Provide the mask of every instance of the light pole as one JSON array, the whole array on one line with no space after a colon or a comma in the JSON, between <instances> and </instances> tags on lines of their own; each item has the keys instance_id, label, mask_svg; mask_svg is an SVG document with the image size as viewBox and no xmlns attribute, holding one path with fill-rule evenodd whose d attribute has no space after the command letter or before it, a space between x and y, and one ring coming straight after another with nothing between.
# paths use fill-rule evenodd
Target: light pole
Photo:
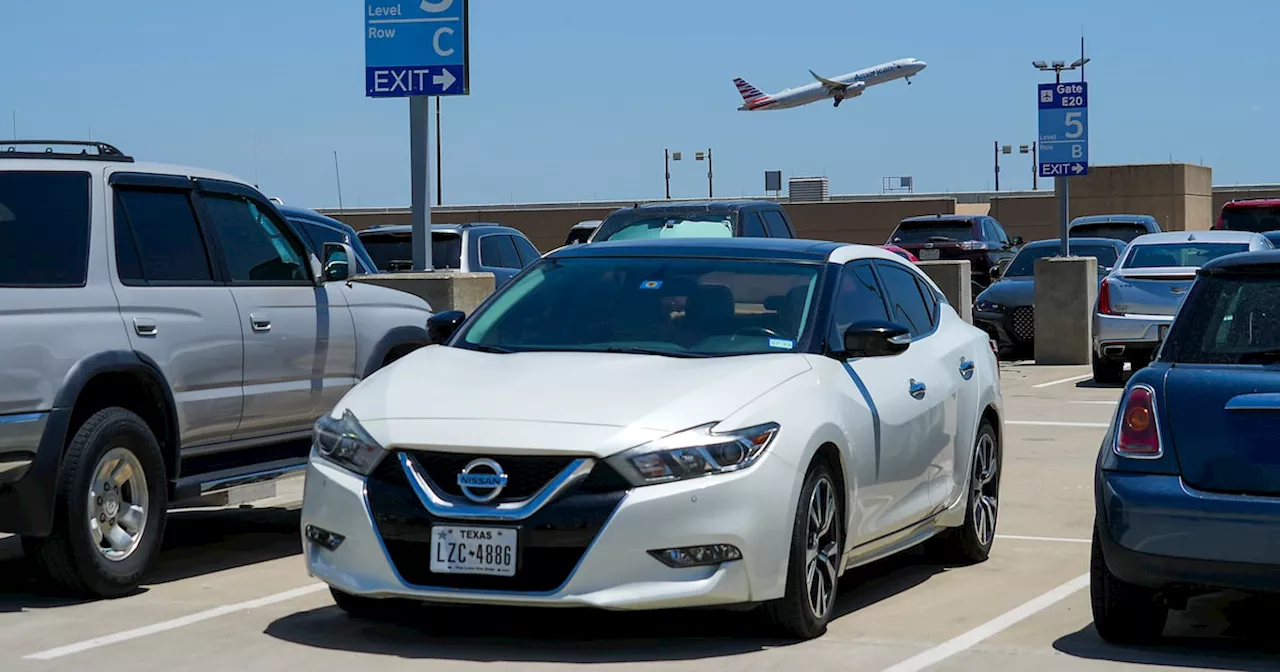
<instances>
[{"instance_id":1,"label":"light pole","mask_svg":"<svg viewBox=\"0 0 1280 672\"><path fill-rule=\"evenodd\" d=\"M682 152L672 152L668 148L664 150L664 169L666 192L666 198L671 199L670 188L670 162L682 160ZM701 161L706 160L708 164L707 178L708 180L708 196L713 198L713 182L712 159L711 149L709 148L705 151L699 151L695 152L695 161Z\"/></svg>"},{"instance_id":2,"label":"light pole","mask_svg":"<svg viewBox=\"0 0 1280 672\"><path fill-rule=\"evenodd\" d=\"M1061 74L1064 70L1068 71L1080 68L1083 82L1083 66L1092 59L1082 57L1068 65L1063 61L1053 61L1049 64L1044 61L1033 61L1032 65L1042 71L1051 71L1055 72L1055 79L1056 83L1061 83Z\"/></svg>"},{"instance_id":3,"label":"light pole","mask_svg":"<svg viewBox=\"0 0 1280 672\"><path fill-rule=\"evenodd\" d=\"M1068 176L1062 175L1054 178L1055 186L1055 195L1058 201L1059 209L1060 246L1059 255L1064 257L1069 256L1069 248L1068 233L1070 217L1069 201L1070 195ZM1081 37L1081 56L1068 66L1064 61L1054 61L1048 64L1044 61L1033 61L1032 65L1041 71L1055 71L1055 83L1061 84L1061 71L1080 69L1081 73L1080 81L1084 82L1083 66L1091 60L1084 56L1084 41Z\"/></svg>"},{"instance_id":4,"label":"light pole","mask_svg":"<svg viewBox=\"0 0 1280 672\"><path fill-rule=\"evenodd\" d=\"M1002 153L1007 155L1013 153L1013 145L1001 145L999 141L995 141L994 148L994 158L995 192L1000 190L999 180L1000 176L1000 171L999 158ZM1038 176L1036 166L1036 142L1029 145L1023 144L1018 146L1018 154L1032 154L1033 190L1038 190Z\"/></svg>"}]
</instances>

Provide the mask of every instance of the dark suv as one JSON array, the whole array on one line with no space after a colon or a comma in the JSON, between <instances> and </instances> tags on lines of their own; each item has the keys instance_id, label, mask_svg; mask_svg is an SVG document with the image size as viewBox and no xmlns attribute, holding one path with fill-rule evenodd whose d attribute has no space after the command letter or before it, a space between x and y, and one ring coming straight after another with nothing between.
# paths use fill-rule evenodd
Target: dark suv
<instances>
[{"instance_id":1,"label":"dark suv","mask_svg":"<svg viewBox=\"0 0 1280 672\"><path fill-rule=\"evenodd\" d=\"M1077 217L1070 222L1068 229L1068 238L1109 238L1121 240L1127 243L1142 235L1163 232L1154 216L1134 214L1104 214Z\"/></svg>"},{"instance_id":2,"label":"dark suv","mask_svg":"<svg viewBox=\"0 0 1280 672\"><path fill-rule=\"evenodd\" d=\"M589 242L600 242L606 240L703 237L725 238L732 237L765 237L796 238L789 216L781 206L771 201L742 200L738 201L707 201L645 204L613 211L598 227Z\"/></svg>"},{"instance_id":3,"label":"dark suv","mask_svg":"<svg viewBox=\"0 0 1280 672\"><path fill-rule=\"evenodd\" d=\"M975 295L992 282L992 269L1003 266L1015 256L1023 242L1021 237L1009 237L1002 226L995 218L985 215L939 215L914 216L902 220L885 243L900 247L915 255L920 261L941 260L967 260L971 262Z\"/></svg>"}]
</instances>

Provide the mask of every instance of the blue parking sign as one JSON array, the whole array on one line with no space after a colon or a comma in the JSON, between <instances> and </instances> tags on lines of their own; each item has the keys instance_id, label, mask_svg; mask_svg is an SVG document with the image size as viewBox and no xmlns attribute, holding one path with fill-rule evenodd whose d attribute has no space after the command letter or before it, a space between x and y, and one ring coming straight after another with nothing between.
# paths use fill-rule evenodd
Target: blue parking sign
<instances>
[{"instance_id":1,"label":"blue parking sign","mask_svg":"<svg viewBox=\"0 0 1280 672\"><path fill-rule=\"evenodd\" d=\"M1040 84L1038 88L1039 134L1038 174L1042 177L1064 177L1084 175L1088 173L1088 129L1087 82L1068 82L1064 83Z\"/></svg>"},{"instance_id":2,"label":"blue parking sign","mask_svg":"<svg viewBox=\"0 0 1280 672\"><path fill-rule=\"evenodd\" d=\"M366 97L447 96L469 94L468 39L468 0L405 0L400 2L365 0L366 71Z\"/></svg>"}]
</instances>

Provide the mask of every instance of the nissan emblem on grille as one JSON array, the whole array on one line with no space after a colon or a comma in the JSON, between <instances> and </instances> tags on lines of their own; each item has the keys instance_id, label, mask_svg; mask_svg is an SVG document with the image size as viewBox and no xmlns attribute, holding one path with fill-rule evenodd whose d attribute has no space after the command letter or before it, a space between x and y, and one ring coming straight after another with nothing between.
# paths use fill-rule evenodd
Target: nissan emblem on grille
<instances>
[{"instance_id":1,"label":"nissan emblem on grille","mask_svg":"<svg viewBox=\"0 0 1280 672\"><path fill-rule=\"evenodd\" d=\"M469 499L478 503L483 503L491 501L498 497L508 482L508 476L496 461L486 458L480 458L469 462L457 476L457 483L463 494Z\"/></svg>"}]
</instances>

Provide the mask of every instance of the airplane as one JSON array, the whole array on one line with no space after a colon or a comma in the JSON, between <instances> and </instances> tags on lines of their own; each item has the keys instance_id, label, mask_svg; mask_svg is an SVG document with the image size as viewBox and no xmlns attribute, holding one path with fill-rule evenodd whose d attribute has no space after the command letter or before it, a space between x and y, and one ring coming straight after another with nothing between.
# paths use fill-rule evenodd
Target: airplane
<instances>
[{"instance_id":1,"label":"airplane","mask_svg":"<svg viewBox=\"0 0 1280 672\"><path fill-rule=\"evenodd\" d=\"M860 96L867 87L903 78L910 84L910 78L928 67L925 62L915 58L896 60L842 75L833 79L823 77L810 70L816 82L796 88L790 88L771 95L763 93L744 79L740 78L733 79L745 103L737 110L750 111L788 109L830 98L834 100L834 107L838 107L844 99Z\"/></svg>"}]
</instances>

